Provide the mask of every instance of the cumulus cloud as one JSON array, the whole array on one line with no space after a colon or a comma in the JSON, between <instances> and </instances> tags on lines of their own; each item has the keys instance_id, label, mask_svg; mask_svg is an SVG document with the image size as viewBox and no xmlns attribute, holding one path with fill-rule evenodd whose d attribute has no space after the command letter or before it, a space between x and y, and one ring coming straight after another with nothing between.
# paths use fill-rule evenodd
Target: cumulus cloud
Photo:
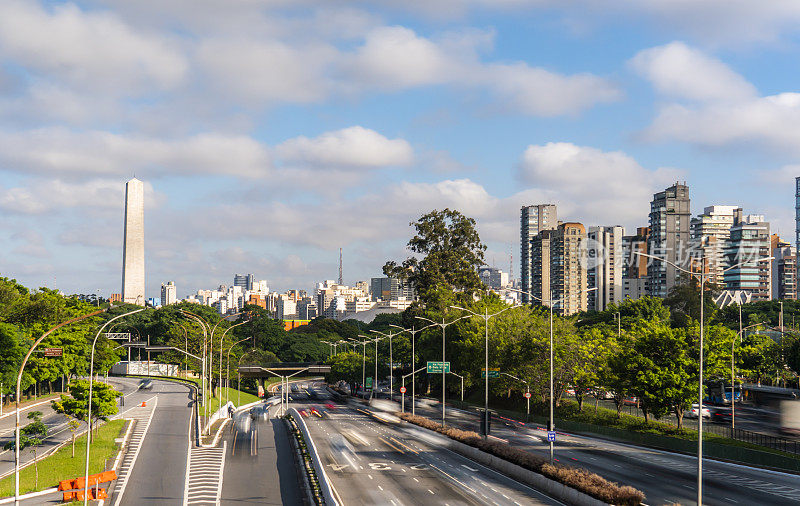
<instances>
[{"instance_id":1,"label":"cumulus cloud","mask_svg":"<svg viewBox=\"0 0 800 506\"><path fill-rule=\"evenodd\" d=\"M755 87L721 61L710 56L681 42L676 41L669 44L639 51L630 62L633 68L652 83L658 92L672 97L703 101L733 101L753 98L756 94Z\"/></svg>"},{"instance_id":2,"label":"cumulus cloud","mask_svg":"<svg viewBox=\"0 0 800 506\"><path fill-rule=\"evenodd\" d=\"M108 12L85 12L72 3L55 5L46 10L36 2L13 0L0 2L0 55L14 60L31 71L63 79L77 87L113 92L138 92L154 86L164 89L175 87L183 80L188 67L187 61L175 43L163 35L137 32L115 15Z\"/></svg>"},{"instance_id":3,"label":"cumulus cloud","mask_svg":"<svg viewBox=\"0 0 800 506\"><path fill-rule=\"evenodd\" d=\"M787 92L769 96L759 96L754 86L722 62L682 43L672 43L667 45L645 50L637 54L631 61L633 67L652 83L656 90L674 99L660 106L657 116L644 133L646 138L652 140L676 140L702 146L718 147L734 145L752 144L795 153L800 152L800 135L795 127L800 121L800 93Z\"/></svg>"},{"instance_id":4,"label":"cumulus cloud","mask_svg":"<svg viewBox=\"0 0 800 506\"><path fill-rule=\"evenodd\" d=\"M98 176L126 176L134 172L151 177L181 174L218 174L245 177L264 177L268 172L271 165L267 149L258 142L247 136L208 133L175 140L168 140L132 135L128 136L101 131L77 132L61 128L45 128L14 133L0 132L0 169L28 173L45 174L60 177L93 175Z\"/></svg>"},{"instance_id":5,"label":"cumulus cloud","mask_svg":"<svg viewBox=\"0 0 800 506\"><path fill-rule=\"evenodd\" d=\"M652 195L680 176L677 170L664 168L653 170L645 169L632 157L620 151L610 152L564 142L529 146L523 154L518 166L518 176L521 181L549 194L558 205L574 219L585 223L602 225L619 224L634 226L630 221L632 217L641 217L646 215ZM558 216L565 216L560 208Z\"/></svg>"},{"instance_id":6,"label":"cumulus cloud","mask_svg":"<svg viewBox=\"0 0 800 506\"><path fill-rule=\"evenodd\" d=\"M302 136L288 140L276 147L276 152L285 161L291 163L296 162L321 168L375 168L387 166L401 166L410 164L413 160L413 150L410 144L403 139L389 139L375 131L359 126L324 133L314 139Z\"/></svg>"}]
</instances>

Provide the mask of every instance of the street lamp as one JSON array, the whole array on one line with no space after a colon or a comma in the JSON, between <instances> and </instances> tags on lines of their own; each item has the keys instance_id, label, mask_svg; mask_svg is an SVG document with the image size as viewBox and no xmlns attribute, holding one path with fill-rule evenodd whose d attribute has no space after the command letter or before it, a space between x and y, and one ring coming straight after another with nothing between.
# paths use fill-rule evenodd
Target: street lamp
<instances>
[{"instance_id":1,"label":"street lamp","mask_svg":"<svg viewBox=\"0 0 800 506\"><path fill-rule=\"evenodd\" d=\"M731 412L732 416L731 423L731 428L734 429L735 427L735 388L734 359L734 347L736 342L736 338L732 341L731 352L731 378L732 382L731 389ZM755 323L739 330L738 335L739 340L743 340L743 332L749 328L756 327L762 325L762 323Z\"/></svg>"},{"instance_id":2,"label":"street lamp","mask_svg":"<svg viewBox=\"0 0 800 506\"><path fill-rule=\"evenodd\" d=\"M208 420L208 409L209 405L206 401L205 390L206 392L206 384L208 373L206 369L207 347L208 335L207 328L208 324L202 317L186 310L180 309L181 314L193 320L200 325L203 331L203 344L201 384L201 404L205 409L205 416Z\"/></svg>"},{"instance_id":3,"label":"street lamp","mask_svg":"<svg viewBox=\"0 0 800 506\"><path fill-rule=\"evenodd\" d=\"M434 326L439 326L442 330L442 383L443 381L442 390L442 427L445 428L446 404L445 406L446 394L446 385L445 348L446 348L445 335L446 327L453 324L462 319L470 317L470 315L466 315L449 322L445 322L444 316L442 319L442 323L439 323L424 317L416 316L416 318L430 322Z\"/></svg>"},{"instance_id":4,"label":"street lamp","mask_svg":"<svg viewBox=\"0 0 800 506\"><path fill-rule=\"evenodd\" d=\"M389 339L390 357L389 355L390 371L390 380L389 385L390 395L390 399L393 400L393 372L394 366L393 359L392 342L392 338L402 333L402 332L389 333L385 333L375 330L371 330L371 332L376 333L384 337L388 337Z\"/></svg>"},{"instance_id":5,"label":"street lamp","mask_svg":"<svg viewBox=\"0 0 800 506\"><path fill-rule=\"evenodd\" d=\"M549 304L550 314L550 327L549 350L549 423L548 431L554 431L554 375L553 368L554 360L553 355L554 351L553 342L553 308L555 304L563 302L568 297L563 297L557 300L552 300L552 292L551 292L549 301L545 301L532 293L512 288L510 290L525 294L540 302ZM552 465L554 458L554 441L548 436L550 455L550 462ZM580 295L586 292L597 290L597 286L578 291L575 295Z\"/></svg>"},{"instance_id":6,"label":"street lamp","mask_svg":"<svg viewBox=\"0 0 800 506\"><path fill-rule=\"evenodd\" d=\"M93 312L63 322L51 328L36 340L26 354L20 366L17 379L15 395L15 405L16 409L15 416L15 505L18 505L20 497L19 492L20 434L20 408L19 404L21 395L21 382L24 368L30 356L38 345L48 336L56 330L66 325L86 319L106 311L106 309L100 309Z\"/></svg>"},{"instance_id":7,"label":"street lamp","mask_svg":"<svg viewBox=\"0 0 800 506\"><path fill-rule=\"evenodd\" d=\"M526 387L526 395L525 395L527 402L526 419L526 423L529 419L530 407L530 394L529 383L525 380L504 372L500 373L518 381L525 383Z\"/></svg>"},{"instance_id":8,"label":"street lamp","mask_svg":"<svg viewBox=\"0 0 800 506\"><path fill-rule=\"evenodd\" d=\"M685 268L681 267L670 261L657 256L635 251L636 255L642 256L666 263L678 270L683 272L699 280L700 284L700 329L699 358L698 415L698 452L697 475L697 504L702 506L702 462L703 418L702 414L704 393L703 384L704 340L704 285L709 275L705 272L706 262L706 256L702 257L701 269L699 274ZM722 271L723 273L750 262L746 260L728 267ZM767 257L756 260L756 262L768 261L773 259L773 257Z\"/></svg>"},{"instance_id":9,"label":"street lamp","mask_svg":"<svg viewBox=\"0 0 800 506\"><path fill-rule=\"evenodd\" d=\"M415 335L432 326L433 325L429 325L416 330L412 325L412 329L410 330L394 324L389 324L390 327L396 328L408 333L412 335L412 346L411 367L412 371L410 374L412 377L412 414L415 415L415 375L416 371L415 362L416 357L415 354Z\"/></svg>"},{"instance_id":10,"label":"street lamp","mask_svg":"<svg viewBox=\"0 0 800 506\"><path fill-rule=\"evenodd\" d=\"M375 358L373 384L371 389L370 398L370 402L374 396L377 387L378 363L378 350L377 343L384 338L371 338L371 336L363 335L358 336L368 339L365 343L371 342L375 342ZM363 366L362 369L363 372Z\"/></svg>"},{"instance_id":11,"label":"street lamp","mask_svg":"<svg viewBox=\"0 0 800 506\"><path fill-rule=\"evenodd\" d=\"M231 345L227 353L226 372L226 405L229 400L229 376L230 356L232 349L237 345L249 339L249 336L239 340Z\"/></svg>"},{"instance_id":12,"label":"street lamp","mask_svg":"<svg viewBox=\"0 0 800 506\"><path fill-rule=\"evenodd\" d=\"M353 340L358 344L362 345L362 384L361 382L362 391L365 396L365 350L366 344L370 341L364 340L366 341L361 341ZM362 335L358 335L358 337L363 337L369 339L369 336Z\"/></svg>"},{"instance_id":13,"label":"street lamp","mask_svg":"<svg viewBox=\"0 0 800 506\"><path fill-rule=\"evenodd\" d=\"M449 306L452 308L465 311L476 317L481 318L485 320L485 396L484 423L484 437L487 437L489 432L489 413L488 406L489 384L489 356L488 323L489 319L517 306L510 306L496 313L489 315L488 312L488 306L486 307L483 315L474 312L468 309L456 306Z\"/></svg>"},{"instance_id":14,"label":"street lamp","mask_svg":"<svg viewBox=\"0 0 800 506\"><path fill-rule=\"evenodd\" d=\"M89 390L87 412L86 418L89 429L87 432L86 447L85 464L84 505L88 505L88 494L89 458L91 438L91 416L93 385L93 375L94 353L97 340L101 332L112 322L123 317L146 310L149 307L145 307L122 314L110 319L99 329L94 338L92 344L90 361L89 382ZM148 368L149 371L149 363Z\"/></svg>"},{"instance_id":15,"label":"street lamp","mask_svg":"<svg viewBox=\"0 0 800 506\"><path fill-rule=\"evenodd\" d=\"M220 343L219 362L219 378L218 385L220 389L220 399L221 401L222 394L221 390L222 386L222 368L223 348L223 344L224 338L228 331L229 331L235 327L242 325L249 322L249 319L245 319L245 320L230 326L223 333L220 339ZM226 389L229 373L226 369Z\"/></svg>"}]
</instances>

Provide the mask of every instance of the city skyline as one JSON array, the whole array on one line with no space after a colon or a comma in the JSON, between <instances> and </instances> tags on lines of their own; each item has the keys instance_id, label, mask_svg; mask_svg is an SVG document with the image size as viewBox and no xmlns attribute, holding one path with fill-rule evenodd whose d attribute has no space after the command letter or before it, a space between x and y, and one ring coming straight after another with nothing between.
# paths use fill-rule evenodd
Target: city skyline
<instances>
[{"instance_id":1,"label":"city skyline","mask_svg":"<svg viewBox=\"0 0 800 506\"><path fill-rule=\"evenodd\" d=\"M0 255L0 273L32 286L56 287L70 293L119 290L123 182L135 173L145 184L148 298L167 279L189 293L238 271L259 272L277 290L311 286L320 279L337 279L338 248L344 248L345 283L376 276L387 259L406 257L404 247L413 231L407 224L431 209L451 206L475 218L488 248L487 262L508 271L509 254L519 266L519 207L548 202L558 205L560 218L590 226L644 227L651 196L679 179L692 187L693 217L705 206L734 204L767 217L773 231L790 241L794 230L791 179L799 174L792 126L798 109L790 70L799 50L794 41L800 9L739 6L725 11L700 2L693 6L608 4L603 12L521 1L490 7L479 1L450 2L440 11L416 2L401 7L353 2L334 9L312 1L299 8L236 3L221 13L208 5L185 11L157 5L9 1L0 6L0 19L14 19L19 29L0 30L0 211L5 249ZM82 43L85 33L115 33L104 47ZM625 11L626 24L609 15Z\"/></svg>"}]
</instances>

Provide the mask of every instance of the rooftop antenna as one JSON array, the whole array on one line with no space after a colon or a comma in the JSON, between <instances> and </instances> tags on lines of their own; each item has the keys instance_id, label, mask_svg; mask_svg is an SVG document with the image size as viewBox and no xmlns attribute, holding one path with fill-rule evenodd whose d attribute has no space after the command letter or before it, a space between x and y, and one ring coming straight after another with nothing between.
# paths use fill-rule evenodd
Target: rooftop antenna
<instances>
[{"instance_id":1,"label":"rooftop antenna","mask_svg":"<svg viewBox=\"0 0 800 506\"><path fill-rule=\"evenodd\" d=\"M343 271L342 252L342 248L340 248L339 261L339 272L338 283L339 285L343 285Z\"/></svg>"}]
</instances>

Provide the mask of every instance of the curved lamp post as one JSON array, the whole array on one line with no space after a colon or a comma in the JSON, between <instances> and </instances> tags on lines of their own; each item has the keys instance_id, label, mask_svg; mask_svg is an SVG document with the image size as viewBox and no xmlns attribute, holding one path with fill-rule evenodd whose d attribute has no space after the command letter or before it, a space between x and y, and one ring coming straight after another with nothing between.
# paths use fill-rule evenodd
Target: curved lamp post
<instances>
[{"instance_id":1,"label":"curved lamp post","mask_svg":"<svg viewBox=\"0 0 800 506\"><path fill-rule=\"evenodd\" d=\"M389 333L385 333L375 330L370 331L377 334L389 339L389 346L390 350L389 354L390 372L389 392L390 400L393 400L393 372L394 366L393 359L392 342L392 338L402 333L402 332Z\"/></svg>"},{"instance_id":2,"label":"curved lamp post","mask_svg":"<svg viewBox=\"0 0 800 506\"><path fill-rule=\"evenodd\" d=\"M471 317L470 315L466 315L449 322L446 322L443 316L442 323L439 323L424 317L416 316L416 318L430 322L434 326L439 326L442 330L442 379L443 383L442 398L442 427L445 427L446 408L445 404L446 396L445 380L446 376L445 359L445 347L446 349L445 335L446 327L451 325L462 319Z\"/></svg>"},{"instance_id":3,"label":"curved lamp post","mask_svg":"<svg viewBox=\"0 0 800 506\"><path fill-rule=\"evenodd\" d=\"M731 413L732 417L731 422L731 428L734 429L735 427L735 380L734 363L735 365L734 356L734 347L737 340L735 338L732 342L731 351L731 378L732 382L731 389ZM743 332L750 328L760 326L764 323L756 323L743 328L738 332L738 336L739 340L743 340Z\"/></svg>"},{"instance_id":4,"label":"curved lamp post","mask_svg":"<svg viewBox=\"0 0 800 506\"><path fill-rule=\"evenodd\" d=\"M485 311L483 315L474 312L468 309L456 306L449 306L452 308L468 312L474 317L478 317L485 320L485 399L484 422L484 437L487 437L489 432L489 415L488 406L489 384L489 358L488 320L508 310L518 306L513 305L493 314L488 314L488 307L485 307Z\"/></svg>"},{"instance_id":5,"label":"curved lamp post","mask_svg":"<svg viewBox=\"0 0 800 506\"><path fill-rule=\"evenodd\" d=\"M233 328L249 322L249 319L245 319L244 321L232 325L225 330L222 335L220 339L219 354L219 378L218 385L221 390L222 387L222 370L223 348L223 343L225 335ZM226 380L228 380L229 373L230 372L226 371ZM221 398L221 391L220 396Z\"/></svg>"},{"instance_id":6,"label":"curved lamp post","mask_svg":"<svg viewBox=\"0 0 800 506\"><path fill-rule=\"evenodd\" d=\"M72 323L80 321L105 312L107 308L94 311L88 314L73 318L64 322L60 323L46 331L43 335L36 340L26 354L20 366L17 379L15 397L16 412L15 417L15 505L19 505L19 478L20 446L20 410L19 401L21 394L21 381L24 368L30 356L36 347L49 335L60 328Z\"/></svg>"},{"instance_id":7,"label":"curved lamp post","mask_svg":"<svg viewBox=\"0 0 800 506\"><path fill-rule=\"evenodd\" d=\"M384 338L376 338L366 335L358 335L368 340L364 343L375 342L375 363L373 383L371 390L370 397L370 402L373 397L377 386L377 378L378 370L377 366L378 360L378 352L377 343ZM365 360L365 354L364 356L364 362ZM364 374L362 371L362 375ZM365 386L361 387L364 388ZM363 366L362 369L363 372Z\"/></svg>"},{"instance_id":8,"label":"curved lamp post","mask_svg":"<svg viewBox=\"0 0 800 506\"><path fill-rule=\"evenodd\" d=\"M411 366L412 371L410 374L412 377L412 414L415 415L415 380L416 366L415 362L416 358L415 351L415 335L434 325L428 325L419 329L415 329L413 326L410 330L400 326L392 324L388 324L391 327L397 328L412 335L412 343Z\"/></svg>"},{"instance_id":9,"label":"curved lamp post","mask_svg":"<svg viewBox=\"0 0 800 506\"><path fill-rule=\"evenodd\" d=\"M703 452L702 448L703 432L703 418L702 414L704 393L703 384L704 348L704 330L705 326L704 317L704 286L710 274L705 272L706 262L706 257L702 256L701 272L697 273L677 265L675 263L657 256L635 251L636 255L642 256L668 264L678 270L688 274L699 281L700 285L700 331L699 354L698 419L698 446L697 479L697 504L702 506L702 470ZM723 273L751 262L748 259L728 267L722 271ZM755 261L756 263L773 259L773 257L765 257Z\"/></svg>"},{"instance_id":10,"label":"curved lamp post","mask_svg":"<svg viewBox=\"0 0 800 506\"><path fill-rule=\"evenodd\" d=\"M149 308L146 305L145 307L119 315L109 320L99 329L94 338L92 344L90 361L89 382L89 391L87 413L87 421L88 427L86 443L85 468L84 499L84 505L88 505L88 491L89 485L88 481L89 471L89 460L91 437L91 414L93 387L93 376L94 354L96 343L100 334L111 322L130 315L144 311Z\"/></svg>"},{"instance_id":11,"label":"curved lamp post","mask_svg":"<svg viewBox=\"0 0 800 506\"><path fill-rule=\"evenodd\" d=\"M249 339L249 337L246 337L232 344L229 348L227 354L226 380L226 405L229 400L229 376L230 356L232 349L237 345Z\"/></svg>"},{"instance_id":12,"label":"curved lamp post","mask_svg":"<svg viewBox=\"0 0 800 506\"><path fill-rule=\"evenodd\" d=\"M191 319L200 325L203 331L203 343L201 383L201 406L205 407L205 416L208 420L208 403L206 402L205 389L207 377L206 365L208 333L207 332L207 323L203 318L196 314L186 310L180 309L181 314Z\"/></svg>"},{"instance_id":13,"label":"curved lamp post","mask_svg":"<svg viewBox=\"0 0 800 506\"><path fill-rule=\"evenodd\" d=\"M549 306L550 314L549 361L549 424L548 431L554 431L554 375L553 370L554 366L553 325L553 308L555 304L563 302L568 297L563 297L554 301L551 294L550 300L546 301L531 293L516 289L510 287L510 290L525 294L540 302ZM550 453L550 463L552 464L554 460L554 442L548 436ZM597 287L579 290L575 295L580 295L586 292L597 290Z\"/></svg>"}]
</instances>

